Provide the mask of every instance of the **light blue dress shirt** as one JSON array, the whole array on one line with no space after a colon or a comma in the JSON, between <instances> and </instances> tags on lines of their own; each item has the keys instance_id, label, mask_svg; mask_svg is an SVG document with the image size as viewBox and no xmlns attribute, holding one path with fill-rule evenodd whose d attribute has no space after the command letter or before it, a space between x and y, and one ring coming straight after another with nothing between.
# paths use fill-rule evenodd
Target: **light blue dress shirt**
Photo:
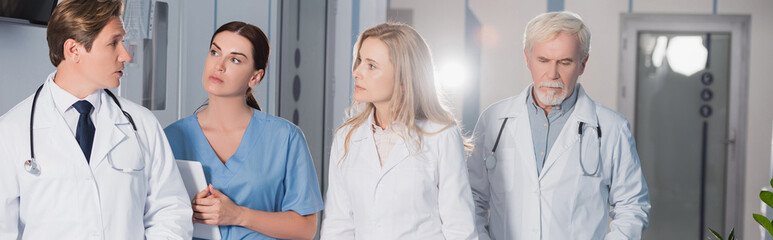
<instances>
[{"instance_id":1,"label":"light blue dress shirt","mask_svg":"<svg viewBox=\"0 0 773 240\"><path fill-rule=\"evenodd\" d=\"M236 152L223 164L219 159L203 133L195 114L171 124L165 131L176 159L200 161L202 163L207 181L238 205L261 211L272 212L294 211L301 215L313 214L324 209L316 173L304 136L298 127L283 119L255 110ZM262 234L240 226L219 226L222 239L274 239Z\"/></svg>"},{"instance_id":2,"label":"light blue dress shirt","mask_svg":"<svg viewBox=\"0 0 773 240\"><path fill-rule=\"evenodd\" d=\"M529 95L526 99L527 103L527 109L531 130L537 169L537 174L539 175L551 148L574 109L577 98L577 87L576 85L571 96L566 99L560 104L553 107L547 116L544 110L538 106L534 99L533 92L533 87L529 91Z\"/></svg>"}]
</instances>

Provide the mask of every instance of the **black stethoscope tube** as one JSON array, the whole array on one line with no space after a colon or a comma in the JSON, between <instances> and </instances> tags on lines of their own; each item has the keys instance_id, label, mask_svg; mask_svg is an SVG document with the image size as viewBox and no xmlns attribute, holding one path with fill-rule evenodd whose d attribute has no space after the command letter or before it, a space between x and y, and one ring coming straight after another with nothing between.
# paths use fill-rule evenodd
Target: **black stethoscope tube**
<instances>
[{"instance_id":1,"label":"black stethoscope tube","mask_svg":"<svg viewBox=\"0 0 773 240\"><path fill-rule=\"evenodd\" d=\"M492 149L492 152L495 152L498 146L502 133L507 121L510 118L505 118L505 119L501 125L500 129L496 138L495 143ZM583 129L585 122L579 121L578 133L581 137L583 133ZM602 134L600 126L596 127L598 138L601 139Z\"/></svg>"},{"instance_id":2,"label":"black stethoscope tube","mask_svg":"<svg viewBox=\"0 0 773 240\"><path fill-rule=\"evenodd\" d=\"M41 85L36 91L34 96L32 105L31 109L30 122L30 126L29 130L30 132L29 136L30 140L30 151L31 159L35 159L34 155L33 130L34 116L35 112L36 102L41 91L43 87L43 85Z\"/></svg>"},{"instance_id":3,"label":"black stethoscope tube","mask_svg":"<svg viewBox=\"0 0 773 240\"><path fill-rule=\"evenodd\" d=\"M502 122L502 126L500 127L499 128L499 132L497 135L497 140L494 141L494 146L491 150L491 154L497 151L497 147L499 146L499 139L502 138L502 131L505 130L505 126L507 123L507 119L510 119L505 117L505 121ZM582 129L585 124L585 122L580 121L580 125L577 130L577 135L578 133L581 137L582 135ZM601 126L596 126L596 132L599 138L600 140L601 138Z\"/></svg>"},{"instance_id":4,"label":"black stethoscope tube","mask_svg":"<svg viewBox=\"0 0 773 240\"><path fill-rule=\"evenodd\" d=\"M585 122L580 121L579 124L578 133L581 137L583 133L583 127L585 123ZM598 137L600 140L602 135L601 131L600 126L597 126L596 128Z\"/></svg>"},{"instance_id":5,"label":"black stethoscope tube","mask_svg":"<svg viewBox=\"0 0 773 240\"><path fill-rule=\"evenodd\" d=\"M505 118L501 126L496 139L495 142L495 143L492 149L492 152L495 152L497 148L504 128L508 119L509 118Z\"/></svg>"}]
</instances>

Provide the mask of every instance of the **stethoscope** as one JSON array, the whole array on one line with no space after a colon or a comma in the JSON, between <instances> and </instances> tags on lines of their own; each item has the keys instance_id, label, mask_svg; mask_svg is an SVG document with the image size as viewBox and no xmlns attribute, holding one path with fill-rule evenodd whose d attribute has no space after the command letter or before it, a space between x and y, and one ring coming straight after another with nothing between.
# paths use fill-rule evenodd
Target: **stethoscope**
<instances>
[{"instance_id":1,"label":"stethoscope","mask_svg":"<svg viewBox=\"0 0 773 240\"><path fill-rule=\"evenodd\" d=\"M584 129L583 127L585 123L586 122L579 121L578 133L579 141L578 159L584 176L593 176L597 174L600 167L601 159L601 155L599 152L599 158L597 161L596 167L593 173L588 173L585 168L584 163L582 160L583 159L582 142ZM598 148L600 151L601 147L601 137L602 135L600 125L595 127L597 133L598 139Z\"/></svg>"},{"instance_id":2,"label":"stethoscope","mask_svg":"<svg viewBox=\"0 0 773 240\"><path fill-rule=\"evenodd\" d=\"M42 84L36 91L32 103L30 119L30 131L29 135L30 143L30 159L24 162L24 168L29 173L36 176L40 175L41 169L36 160L34 154L33 128L34 124L34 118L36 103L43 86ZM104 90L116 104L132 126L134 134L136 138L138 147L142 156L142 167L138 169L130 168L117 168L113 162L112 157L112 153L108 153L108 160L114 170L128 173L136 171L141 171L145 169L143 149L140 143L140 139L138 134L136 125L131 115L127 112L123 110L121 105L113 93L107 89Z\"/></svg>"},{"instance_id":3,"label":"stethoscope","mask_svg":"<svg viewBox=\"0 0 773 240\"><path fill-rule=\"evenodd\" d=\"M509 118L505 118L501 125L496 139L493 147L491 151L487 153L484 159L487 169L495 169L497 160L496 161L495 152L497 148L501 138L504 129ZM585 122L579 121L578 133L579 141L579 149L578 160L582 170L584 176L593 176L597 174L600 167L600 158L597 162L596 168L593 173L589 173L586 169L582 160L583 159L582 152L582 139ZM601 142L600 144L601 134L601 129L599 125L595 127L599 141L599 150L601 147Z\"/></svg>"}]
</instances>

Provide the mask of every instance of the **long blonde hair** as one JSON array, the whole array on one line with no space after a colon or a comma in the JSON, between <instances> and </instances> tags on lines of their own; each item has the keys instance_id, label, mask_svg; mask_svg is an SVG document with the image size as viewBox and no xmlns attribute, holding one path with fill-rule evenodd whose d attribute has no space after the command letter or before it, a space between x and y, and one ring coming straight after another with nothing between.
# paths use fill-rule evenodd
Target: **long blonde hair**
<instances>
[{"instance_id":1,"label":"long blonde hair","mask_svg":"<svg viewBox=\"0 0 773 240\"><path fill-rule=\"evenodd\" d=\"M435 85L434 72L434 67L429 47L419 33L408 25L397 23L383 23L366 30L360 35L354 47L352 71L356 69L361 62L359 52L364 40L368 38L380 39L389 49L390 60L394 66L395 83L392 97L389 106L389 118L403 126L397 133L407 144L409 138L418 147L414 149L417 153L421 149L422 135L434 135L450 127L459 125L453 115L442 102ZM359 126L366 122L375 107L373 103L365 102L359 102L355 100L347 111L347 120L336 131L349 127L344 142L344 153L339 161L348 153L351 135ZM435 132L428 132L418 126L417 121L426 120L446 126ZM467 149L472 147L466 144Z\"/></svg>"}]
</instances>

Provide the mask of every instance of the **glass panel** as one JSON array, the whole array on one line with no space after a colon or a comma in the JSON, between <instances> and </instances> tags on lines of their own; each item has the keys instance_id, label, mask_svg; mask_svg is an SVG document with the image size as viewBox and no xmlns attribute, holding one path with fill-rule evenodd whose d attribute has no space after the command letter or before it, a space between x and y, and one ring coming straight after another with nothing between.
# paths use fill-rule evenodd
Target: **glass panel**
<instances>
[{"instance_id":1,"label":"glass panel","mask_svg":"<svg viewBox=\"0 0 773 240\"><path fill-rule=\"evenodd\" d=\"M164 2L156 2L153 25L153 39L144 39L144 47L145 55L143 73L143 88L142 105L151 110L166 110L167 61L168 29L168 3Z\"/></svg>"},{"instance_id":2,"label":"glass panel","mask_svg":"<svg viewBox=\"0 0 773 240\"><path fill-rule=\"evenodd\" d=\"M707 226L724 233L725 171L727 152L726 142L728 112L730 33L672 33L640 32L638 39L635 136L644 174L648 184L652 207L649 228L645 231L644 239L706 239L708 233Z\"/></svg>"}]
</instances>

